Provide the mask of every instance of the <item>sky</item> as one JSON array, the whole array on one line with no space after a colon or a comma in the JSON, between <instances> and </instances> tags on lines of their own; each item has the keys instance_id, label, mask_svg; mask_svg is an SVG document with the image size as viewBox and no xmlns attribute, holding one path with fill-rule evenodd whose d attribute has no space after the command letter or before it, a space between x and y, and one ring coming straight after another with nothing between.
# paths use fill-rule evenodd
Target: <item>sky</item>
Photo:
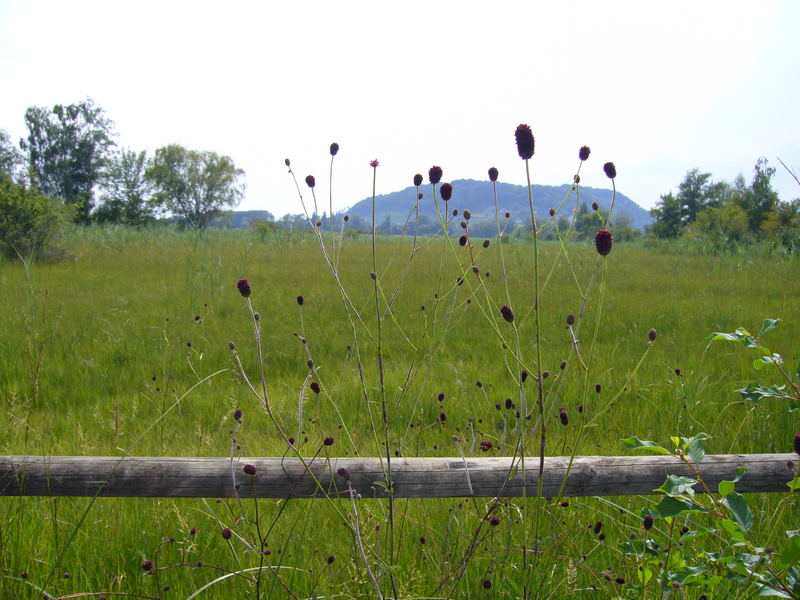
<instances>
[{"instance_id":1,"label":"sky","mask_svg":"<svg viewBox=\"0 0 800 600\"><path fill-rule=\"evenodd\" d=\"M329 203L329 144L337 142L341 149L335 160L332 191L334 210L343 209L372 194L373 172L369 161L378 158L376 192L388 193L411 185L413 176L439 164L447 181L463 178L486 179L488 167L498 167L501 181L521 184L526 182L524 163L517 155L513 132L520 122L531 125L537 143L531 166L533 182L552 185L572 182L579 146L589 145L593 152L581 171L584 186L610 187L601 166L611 160L617 168L616 188L647 209L679 184L687 170L696 168L730 182L741 172L749 182L757 159L763 156L777 169L772 183L784 201L800 197L800 188L776 159L800 172L800 41L800 1L640 1L493 2L412 0L402 2L320 1L90 1L0 0L0 126L16 140L25 135L24 114L27 107L75 103L90 96L116 125L118 146L149 151L171 143L227 155L245 172L246 196L239 209L268 210L277 216L303 210L283 160L289 157L301 183L306 174L316 175L319 198Z\"/></svg>"}]
</instances>

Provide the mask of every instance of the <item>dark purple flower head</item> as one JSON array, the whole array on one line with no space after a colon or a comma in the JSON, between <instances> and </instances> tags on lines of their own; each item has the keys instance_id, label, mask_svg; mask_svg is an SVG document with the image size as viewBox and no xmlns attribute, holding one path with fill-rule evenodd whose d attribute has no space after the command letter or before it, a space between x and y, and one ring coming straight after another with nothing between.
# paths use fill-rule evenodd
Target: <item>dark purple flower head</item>
<instances>
[{"instance_id":1,"label":"dark purple flower head","mask_svg":"<svg viewBox=\"0 0 800 600\"><path fill-rule=\"evenodd\" d=\"M610 253L612 248L613 238L610 232L606 230L599 230L595 236L595 243L597 252L602 256L606 256Z\"/></svg>"},{"instance_id":2,"label":"dark purple flower head","mask_svg":"<svg viewBox=\"0 0 800 600\"><path fill-rule=\"evenodd\" d=\"M334 443L334 439L332 436L328 436L324 438L323 443L326 446L330 446Z\"/></svg>"},{"instance_id":3,"label":"dark purple flower head","mask_svg":"<svg viewBox=\"0 0 800 600\"><path fill-rule=\"evenodd\" d=\"M237 421L241 421L242 417L242 413L243 414L241 409L236 409L233 414L235 420Z\"/></svg>"},{"instance_id":4,"label":"dark purple flower head","mask_svg":"<svg viewBox=\"0 0 800 600\"><path fill-rule=\"evenodd\" d=\"M491 589L492 587L492 582L489 580L487 579L482 582L483 589Z\"/></svg>"},{"instance_id":5,"label":"dark purple flower head","mask_svg":"<svg viewBox=\"0 0 800 600\"><path fill-rule=\"evenodd\" d=\"M654 519L652 515L648 514L644 516L643 521L643 525L645 530L650 530L653 526Z\"/></svg>"},{"instance_id":6,"label":"dark purple flower head","mask_svg":"<svg viewBox=\"0 0 800 600\"><path fill-rule=\"evenodd\" d=\"M249 282L247 279L240 279L237 283L237 287L243 297L246 298L250 297L251 293L251 290Z\"/></svg>"},{"instance_id":7,"label":"dark purple flower head","mask_svg":"<svg viewBox=\"0 0 800 600\"><path fill-rule=\"evenodd\" d=\"M491 182L496 182L498 178L499 174L498 168L492 167L488 170L488 175Z\"/></svg>"},{"instance_id":8,"label":"dark purple flower head","mask_svg":"<svg viewBox=\"0 0 800 600\"><path fill-rule=\"evenodd\" d=\"M304 298L302 295L298 295L296 301L297 299L297 304L301 306L304 304Z\"/></svg>"},{"instance_id":9,"label":"dark purple flower head","mask_svg":"<svg viewBox=\"0 0 800 600\"><path fill-rule=\"evenodd\" d=\"M378 167L380 163L379 163L378 159L372 159L374 160L370 161L370 165L372 168L376 168Z\"/></svg>"},{"instance_id":10,"label":"dark purple flower head","mask_svg":"<svg viewBox=\"0 0 800 600\"><path fill-rule=\"evenodd\" d=\"M579 150L579 160L584 161L588 159L590 154L590 148L587 146L582 146Z\"/></svg>"},{"instance_id":11,"label":"dark purple flower head","mask_svg":"<svg viewBox=\"0 0 800 600\"><path fill-rule=\"evenodd\" d=\"M344 467L339 467L337 470L337 474L345 480L346 481L348 481L352 478L348 469Z\"/></svg>"},{"instance_id":12,"label":"dark purple flower head","mask_svg":"<svg viewBox=\"0 0 800 600\"><path fill-rule=\"evenodd\" d=\"M423 180L423 176L420 174L415 174L413 179L413 183L415 187L418 187L422 184Z\"/></svg>"},{"instance_id":13,"label":"dark purple flower head","mask_svg":"<svg viewBox=\"0 0 800 600\"><path fill-rule=\"evenodd\" d=\"M333 142L330 146L330 152L331 156L336 156L339 150L339 146L338 143Z\"/></svg>"},{"instance_id":14,"label":"dark purple flower head","mask_svg":"<svg viewBox=\"0 0 800 600\"><path fill-rule=\"evenodd\" d=\"M459 245L462 246L466 246L467 242L467 237L466 235L462 235L459 239Z\"/></svg>"},{"instance_id":15,"label":"dark purple flower head","mask_svg":"<svg viewBox=\"0 0 800 600\"><path fill-rule=\"evenodd\" d=\"M446 413L442 412L440 412L439 416L439 420L442 422L446 421Z\"/></svg>"},{"instance_id":16,"label":"dark purple flower head","mask_svg":"<svg viewBox=\"0 0 800 600\"><path fill-rule=\"evenodd\" d=\"M222 528L221 535L225 540L229 540L232 536L233 531L229 528L227 527L223 529Z\"/></svg>"},{"instance_id":17,"label":"dark purple flower head","mask_svg":"<svg viewBox=\"0 0 800 600\"><path fill-rule=\"evenodd\" d=\"M471 219L471 212L469 209L465 209L462 214L463 214L465 220L467 220L467 221Z\"/></svg>"},{"instance_id":18,"label":"dark purple flower head","mask_svg":"<svg viewBox=\"0 0 800 600\"><path fill-rule=\"evenodd\" d=\"M526 124L521 124L516 128L515 135L517 148L520 157L526 160L531 159L534 154L534 148L535 144L533 135L530 126Z\"/></svg>"},{"instance_id":19,"label":"dark purple flower head","mask_svg":"<svg viewBox=\"0 0 800 600\"><path fill-rule=\"evenodd\" d=\"M313 175L309 175L305 177L305 182L309 188L314 188L315 186L315 179Z\"/></svg>"},{"instance_id":20,"label":"dark purple flower head","mask_svg":"<svg viewBox=\"0 0 800 600\"><path fill-rule=\"evenodd\" d=\"M505 403L505 408L508 410L512 409L514 406L514 404L511 398L506 398Z\"/></svg>"},{"instance_id":21,"label":"dark purple flower head","mask_svg":"<svg viewBox=\"0 0 800 600\"><path fill-rule=\"evenodd\" d=\"M141 567L143 571L148 572L152 570L153 566L153 564L151 560L146 560L141 563Z\"/></svg>"},{"instance_id":22,"label":"dark purple flower head","mask_svg":"<svg viewBox=\"0 0 800 600\"><path fill-rule=\"evenodd\" d=\"M599 534L603 526L603 521L599 520L595 523L594 528L594 532L595 534Z\"/></svg>"},{"instance_id":23,"label":"dark purple flower head","mask_svg":"<svg viewBox=\"0 0 800 600\"><path fill-rule=\"evenodd\" d=\"M556 212L554 208L550 208L549 210L549 214L551 217L555 216Z\"/></svg>"},{"instance_id":24,"label":"dark purple flower head","mask_svg":"<svg viewBox=\"0 0 800 600\"><path fill-rule=\"evenodd\" d=\"M604 164L603 169L607 177L613 180L617 175L615 166L613 162L608 162Z\"/></svg>"},{"instance_id":25,"label":"dark purple flower head","mask_svg":"<svg viewBox=\"0 0 800 600\"><path fill-rule=\"evenodd\" d=\"M575 322L576 318L574 314L571 313L567 315L566 320L566 324L569 325L573 325Z\"/></svg>"},{"instance_id":26,"label":"dark purple flower head","mask_svg":"<svg viewBox=\"0 0 800 600\"><path fill-rule=\"evenodd\" d=\"M326 560L327 564L331 564L335 561L335 557L333 555L329 555Z\"/></svg>"},{"instance_id":27,"label":"dark purple flower head","mask_svg":"<svg viewBox=\"0 0 800 600\"><path fill-rule=\"evenodd\" d=\"M310 385L310 389L316 394L319 394L321 390L320 385L317 381L312 381Z\"/></svg>"},{"instance_id":28,"label":"dark purple flower head","mask_svg":"<svg viewBox=\"0 0 800 600\"><path fill-rule=\"evenodd\" d=\"M290 167L290 161L287 157L284 162L287 167Z\"/></svg>"},{"instance_id":29,"label":"dark purple flower head","mask_svg":"<svg viewBox=\"0 0 800 600\"><path fill-rule=\"evenodd\" d=\"M513 323L514 317L511 307L504 305L500 307L500 312L506 322Z\"/></svg>"},{"instance_id":30,"label":"dark purple flower head","mask_svg":"<svg viewBox=\"0 0 800 600\"><path fill-rule=\"evenodd\" d=\"M595 211L595 212L599 210L599 205L597 202L593 202L591 206L593 211Z\"/></svg>"},{"instance_id":31,"label":"dark purple flower head","mask_svg":"<svg viewBox=\"0 0 800 600\"><path fill-rule=\"evenodd\" d=\"M521 373L521 381L524 383L527 379L529 375L528 371L526 370L522 370Z\"/></svg>"},{"instance_id":32,"label":"dark purple flower head","mask_svg":"<svg viewBox=\"0 0 800 600\"><path fill-rule=\"evenodd\" d=\"M564 408L560 408L559 411L559 416L560 420L563 425L567 425L569 421L568 420L568 416L566 411Z\"/></svg>"},{"instance_id":33,"label":"dark purple flower head","mask_svg":"<svg viewBox=\"0 0 800 600\"><path fill-rule=\"evenodd\" d=\"M429 180L431 184L436 184L440 182L443 175L442 168L438 166L432 166L429 171Z\"/></svg>"},{"instance_id":34,"label":"dark purple flower head","mask_svg":"<svg viewBox=\"0 0 800 600\"><path fill-rule=\"evenodd\" d=\"M653 328L651 328L648 332L648 340L651 342L655 341L655 340L657 336L657 330Z\"/></svg>"},{"instance_id":35,"label":"dark purple flower head","mask_svg":"<svg viewBox=\"0 0 800 600\"><path fill-rule=\"evenodd\" d=\"M251 464L246 464L243 468L243 470L246 474L251 475L255 475L257 470L255 466Z\"/></svg>"},{"instance_id":36,"label":"dark purple flower head","mask_svg":"<svg viewBox=\"0 0 800 600\"><path fill-rule=\"evenodd\" d=\"M452 196L452 185L449 183L443 183L440 187L441 198L446 202L450 200Z\"/></svg>"}]
</instances>

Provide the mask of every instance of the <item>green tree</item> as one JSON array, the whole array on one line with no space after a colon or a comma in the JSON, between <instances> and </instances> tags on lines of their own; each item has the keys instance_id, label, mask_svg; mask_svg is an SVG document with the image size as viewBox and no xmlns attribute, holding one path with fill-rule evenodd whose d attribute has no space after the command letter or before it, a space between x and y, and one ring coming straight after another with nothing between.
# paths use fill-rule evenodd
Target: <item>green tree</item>
<instances>
[{"instance_id":1,"label":"green tree","mask_svg":"<svg viewBox=\"0 0 800 600\"><path fill-rule=\"evenodd\" d=\"M0 174L0 254L8 258L19 258L23 260L30 260L36 256L51 255L56 247L55 243L59 235L72 218L72 210L58 200L39 194L33 189L17 184L7 174Z\"/></svg>"},{"instance_id":2,"label":"green tree","mask_svg":"<svg viewBox=\"0 0 800 600\"><path fill-rule=\"evenodd\" d=\"M55 105L51 110L44 107L29 107L24 115L29 137L21 142L22 149L26 151L32 185L42 193L78 207L77 218L80 222L89 223L93 200L93 191L101 176L109 150L113 145L114 123L106 118L103 109L94 105L93 101L88 98L80 103L68 105Z\"/></svg>"},{"instance_id":3,"label":"green tree","mask_svg":"<svg viewBox=\"0 0 800 600\"><path fill-rule=\"evenodd\" d=\"M661 195L660 200L650 212L654 220L649 230L657 237L662 238L673 238L679 236L683 228L683 210L680 201L670 192L667 194Z\"/></svg>"},{"instance_id":4,"label":"green tree","mask_svg":"<svg viewBox=\"0 0 800 600\"><path fill-rule=\"evenodd\" d=\"M4 130L0 130L0 175L6 175L12 179L16 179L19 169L24 162L23 156L11 142L9 134Z\"/></svg>"},{"instance_id":5,"label":"green tree","mask_svg":"<svg viewBox=\"0 0 800 600\"><path fill-rule=\"evenodd\" d=\"M144 176L149 164L146 151L136 152L130 149L122 149L112 155L103 174L102 182L101 204L94 213L94 217L97 221L119 223L137 226L153 221L156 205L152 198L152 182Z\"/></svg>"},{"instance_id":6,"label":"green tree","mask_svg":"<svg viewBox=\"0 0 800 600\"><path fill-rule=\"evenodd\" d=\"M790 202L779 202L770 212L760 226L761 232L771 240L782 245L789 250L800 247L800 199L796 199Z\"/></svg>"},{"instance_id":7,"label":"green tree","mask_svg":"<svg viewBox=\"0 0 800 600\"><path fill-rule=\"evenodd\" d=\"M713 253L722 252L731 250L749 237L748 218L743 209L736 205L730 203L721 207L710 207L698 213L696 221L689 226L688 235L702 240Z\"/></svg>"},{"instance_id":8,"label":"green tree","mask_svg":"<svg viewBox=\"0 0 800 600\"><path fill-rule=\"evenodd\" d=\"M233 160L226 156L221 156L213 152L188 150L179 145L171 145L157 149L151 165L146 172L146 176L154 185L156 192L154 197L157 205L164 206L189 227L205 229L213 218L220 215L223 208L236 206L244 195L244 185L238 181L244 175L244 171L235 167Z\"/></svg>"},{"instance_id":9,"label":"green tree","mask_svg":"<svg viewBox=\"0 0 800 600\"><path fill-rule=\"evenodd\" d=\"M769 213L779 202L778 194L772 187L771 180L775 172L775 167L769 167L767 159L762 157L758 159L754 169L754 175L750 185L745 189L739 189L735 197L736 203L747 213L750 231L755 233L759 231L762 223L766 220Z\"/></svg>"},{"instance_id":10,"label":"green tree","mask_svg":"<svg viewBox=\"0 0 800 600\"><path fill-rule=\"evenodd\" d=\"M695 221L699 213L708 208L721 206L727 186L723 183L712 183L710 173L702 173L697 169L692 169L685 174L683 181L679 184L677 194L673 196L672 192L662 196L655 208L650 211L655 220L651 229L657 237L677 237L683 230L685 226Z\"/></svg>"}]
</instances>

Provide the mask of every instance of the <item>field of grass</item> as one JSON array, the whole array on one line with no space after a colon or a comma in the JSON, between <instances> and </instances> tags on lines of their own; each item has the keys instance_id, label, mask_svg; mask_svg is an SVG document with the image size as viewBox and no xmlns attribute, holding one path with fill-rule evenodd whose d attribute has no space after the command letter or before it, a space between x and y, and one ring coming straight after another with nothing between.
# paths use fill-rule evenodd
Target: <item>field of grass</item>
<instances>
[{"instance_id":1,"label":"field of grass","mask_svg":"<svg viewBox=\"0 0 800 600\"><path fill-rule=\"evenodd\" d=\"M273 414L284 430L297 437L299 390L304 386L303 425L296 446L303 456L383 455L386 434L392 456L485 456L475 441L492 441L491 455L511 455L524 434L529 456L538 455L539 433L535 373L541 368L547 455L625 454L620 440L633 435L669 445L669 436L709 433L708 453L789 452L800 423L781 400L747 403L734 391L755 380L780 384L774 373L753 371L753 355L739 345L705 341L711 331L758 330L764 317L783 319L764 343L796 362L800 318L798 262L744 255L721 257L658 253L636 244L619 244L602 262L591 245L567 245L550 242L540 245L540 319L541 365L537 365L532 244L472 241L472 249L434 239L411 241L379 240L375 270L369 239L347 239L335 259L346 296L335 282L312 236L261 241L249 232L175 233L96 229L77 234L70 242L70 260L53 264L0 263L0 450L1 454L184 456L282 456L289 450L259 400L247 389L228 345L234 341L248 378L259 381L252 317L235 283L248 278L261 325L266 378ZM643 537L641 509L656 504L658 497L547 499L501 502L491 509L499 523L478 529L492 500L395 500L395 527L390 527L386 501L359 500L359 524L355 535L349 500L235 501L19 498L0 498L0 598L81 597L82 592L148 598L186 598L225 573L240 572L200 593L197 598L376 597L358 542L385 595L392 596L390 573L402 598L520 598L523 584L538 597L631 597L640 564L620 549L633 536ZM756 521L751 536L762 546L782 543L783 532L800 524L798 499L776 494L748 497ZM383 387L378 372L374 270L377 277ZM688 549L716 551L717 535L684 541ZM733 581L718 587L720 598L755 589ZM580 360L564 322L575 313ZM678 525L698 529L705 521L696 515L675 517ZM651 537L674 538L678 534L659 521ZM504 304L513 308L514 323L507 323L498 309ZM388 408L388 426L383 430L381 397ZM561 407L570 415L566 427L558 420ZM654 344L647 343L651 327L659 332ZM311 380L320 383L319 395L307 387ZM235 408L243 411L241 425L232 417ZM260 537L268 554L255 551ZM652 583L648 597L661 597Z\"/></svg>"}]
</instances>

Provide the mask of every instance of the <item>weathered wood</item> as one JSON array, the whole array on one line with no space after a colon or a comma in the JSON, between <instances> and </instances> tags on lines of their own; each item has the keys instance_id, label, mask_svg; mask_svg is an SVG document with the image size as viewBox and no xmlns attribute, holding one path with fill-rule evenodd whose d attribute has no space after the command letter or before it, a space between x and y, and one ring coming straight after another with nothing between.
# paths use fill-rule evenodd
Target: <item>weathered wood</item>
<instances>
[{"instance_id":1,"label":"weathered wood","mask_svg":"<svg viewBox=\"0 0 800 600\"><path fill-rule=\"evenodd\" d=\"M200 458L134 457L2 456L0 460L0 495L51 496L158 497L256 497L285 498L344 494L348 484L336 470L343 466L349 471L353 488L365 498L386 496L381 459L374 458L317 458L305 466L299 458ZM398 458L392 460L395 496L423 498L521 496L523 485L519 461L508 457L471 458ZM648 456L588 456L575 458L564 491L565 496L602 496L648 494L661 485L668 474L692 475L687 467L672 457ZM734 478L738 467L743 467L747 473L735 488L742 492L785 492L797 468L798 456L794 454L757 454L753 455L707 455L701 465L702 476L712 490L716 490L719 480ZM569 462L567 457L545 458L543 496L558 496ZM538 457L526 458L525 479L528 497L537 495ZM247 464L257 467L255 475L247 475L242 468Z\"/></svg>"}]
</instances>

